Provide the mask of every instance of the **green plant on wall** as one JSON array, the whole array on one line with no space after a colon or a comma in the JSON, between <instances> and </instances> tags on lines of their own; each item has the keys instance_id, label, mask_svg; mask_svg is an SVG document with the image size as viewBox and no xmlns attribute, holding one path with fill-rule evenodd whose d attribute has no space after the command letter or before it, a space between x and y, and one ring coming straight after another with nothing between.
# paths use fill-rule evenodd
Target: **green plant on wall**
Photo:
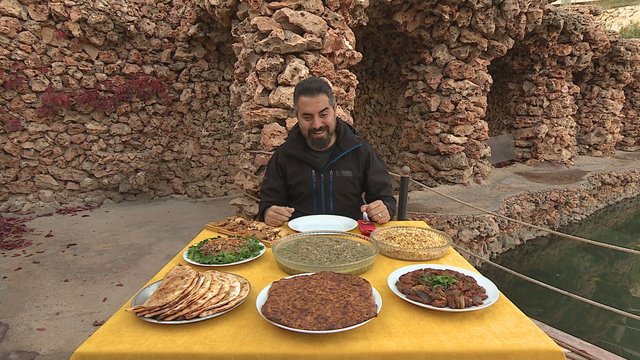
<instances>
[{"instance_id":1,"label":"green plant on wall","mask_svg":"<svg viewBox=\"0 0 640 360\"><path fill-rule=\"evenodd\" d=\"M630 23L620 29L619 33L622 38L640 38L640 23Z\"/></svg>"}]
</instances>

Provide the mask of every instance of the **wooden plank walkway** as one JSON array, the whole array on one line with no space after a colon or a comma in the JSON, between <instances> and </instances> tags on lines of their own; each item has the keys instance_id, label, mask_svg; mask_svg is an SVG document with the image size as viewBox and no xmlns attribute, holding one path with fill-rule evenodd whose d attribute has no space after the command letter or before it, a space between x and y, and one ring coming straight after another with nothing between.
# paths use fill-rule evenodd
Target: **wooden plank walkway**
<instances>
[{"instance_id":1,"label":"wooden plank walkway","mask_svg":"<svg viewBox=\"0 0 640 360\"><path fill-rule=\"evenodd\" d=\"M624 360L626 359L578 338L554 328L546 324L531 318L531 320L559 345L565 352L566 358L570 360Z\"/></svg>"}]
</instances>

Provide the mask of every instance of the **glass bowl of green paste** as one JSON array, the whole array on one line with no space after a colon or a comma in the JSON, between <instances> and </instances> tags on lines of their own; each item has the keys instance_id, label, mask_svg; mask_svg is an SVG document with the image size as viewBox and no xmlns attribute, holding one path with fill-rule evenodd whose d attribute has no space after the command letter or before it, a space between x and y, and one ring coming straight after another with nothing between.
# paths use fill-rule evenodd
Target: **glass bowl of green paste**
<instances>
[{"instance_id":1,"label":"glass bowl of green paste","mask_svg":"<svg viewBox=\"0 0 640 360\"><path fill-rule=\"evenodd\" d=\"M291 235L276 241L272 246L272 251L278 265L283 271L291 275L295 274L324 271L331 271L346 274L360 274L366 271L373 265L375 258L379 251L378 246L370 241L367 237L351 233L322 231L323 232L308 232Z\"/></svg>"}]
</instances>

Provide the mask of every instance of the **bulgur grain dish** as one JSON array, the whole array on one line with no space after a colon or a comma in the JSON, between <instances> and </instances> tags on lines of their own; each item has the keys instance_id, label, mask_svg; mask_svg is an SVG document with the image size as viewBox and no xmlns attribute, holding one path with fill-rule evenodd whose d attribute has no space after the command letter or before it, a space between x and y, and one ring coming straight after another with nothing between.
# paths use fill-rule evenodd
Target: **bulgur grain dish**
<instances>
[{"instance_id":1,"label":"bulgur grain dish","mask_svg":"<svg viewBox=\"0 0 640 360\"><path fill-rule=\"evenodd\" d=\"M430 260L440 258L446 254L451 244L451 237L446 233L433 229L408 226L397 226L395 227L385 227L375 230L370 237L372 241L378 245L380 254L390 257L405 260Z\"/></svg>"}]
</instances>

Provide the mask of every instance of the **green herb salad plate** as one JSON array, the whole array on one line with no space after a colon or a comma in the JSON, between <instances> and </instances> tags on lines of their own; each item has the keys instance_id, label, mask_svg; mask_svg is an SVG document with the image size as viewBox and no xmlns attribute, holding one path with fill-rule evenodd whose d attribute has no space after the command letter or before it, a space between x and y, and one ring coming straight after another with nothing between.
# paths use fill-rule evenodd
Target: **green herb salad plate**
<instances>
[{"instance_id":1,"label":"green herb salad plate","mask_svg":"<svg viewBox=\"0 0 640 360\"><path fill-rule=\"evenodd\" d=\"M218 267L236 265L248 262L254 260L263 255L266 251L266 246L254 238L244 238L247 244L240 252L228 253L224 253L213 255L204 255L198 251L208 240L215 239L217 240L223 237L217 237L203 240L197 244L189 247L183 253L183 259L188 263L194 265L206 267Z\"/></svg>"}]
</instances>

